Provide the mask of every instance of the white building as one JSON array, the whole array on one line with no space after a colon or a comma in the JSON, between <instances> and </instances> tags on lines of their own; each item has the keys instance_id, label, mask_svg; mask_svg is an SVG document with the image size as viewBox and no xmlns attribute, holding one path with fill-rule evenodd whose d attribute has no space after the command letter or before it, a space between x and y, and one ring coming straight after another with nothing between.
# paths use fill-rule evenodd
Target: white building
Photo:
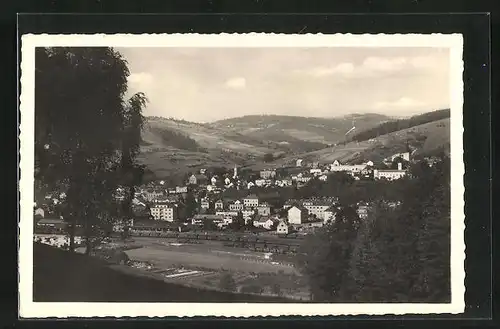
<instances>
[{"instance_id":1,"label":"white building","mask_svg":"<svg viewBox=\"0 0 500 329\"><path fill-rule=\"evenodd\" d=\"M270 179L275 178L276 174L276 171L274 170L263 170L261 171L260 172L260 177L263 179Z\"/></svg>"},{"instance_id":2,"label":"white building","mask_svg":"<svg viewBox=\"0 0 500 329\"><path fill-rule=\"evenodd\" d=\"M296 181L300 183L304 183L304 184L310 181L312 178L311 176L307 176L303 175L302 176L298 175L296 179Z\"/></svg>"},{"instance_id":3,"label":"white building","mask_svg":"<svg viewBox=\"0 0 500 329\"><path fill-rule=\"evenodd\" d=\"M303 160L302 159L298 159L297 161L296 159L296 167L301 167L303 162Z\"/></svg>"},{"instance_id":4,"label":"white building","mask_svg":"<svg viewBox=\"0 0 500 329\"><path fill-rule=\"evenodd\" d=\"M214 208L217 210L223 210L224 208L224 204L222 200L217 200L214 205Z\"/></svg>"},{"instance_id":5,"label":"white building","mask_svg":"<svg viewBox=\"0 0 500 329\"><path fill-rule=\"evenodd\" d=\"M266 184L266 180L264 179L256 179L255 181L255 185L259 187L261 187L265 185Z\"/></svg>"},{"instance_id":6,"label":"white building","mask_svg":"<svg viewBox=\"0 0 500 329\"><path fill-rule=\"evenodd\" d=\"M190 176L188 180L188 184L191 185L196 185L197 183L197 179L196 174L195 176L194 174Z\"/></svg>"},{"instance_id":7,"label":"white building","mask_svg":"<svg viewBox=\"0 0 500 329\"><path fill-rule=\"evenodd\" d=\"M196 214L192 219L192 224L194 225L198 225L203 224L206 222L211 221L216 224L223 223L224 221L224 217L220 215L200 214Z\"/></svg>"},{"instance_id":8,"label":"white building","mask_svg":"<svg viewBox=\"0 0 500 329\"><path fill-rule=\"evenodd\" d=\"M323 214L324 214L323 221L325 223L327 223L331 221L334 221L336 216L337 209L333 206L325 210Z\"/></svg>"},{"instance_id":9,"label":"white building","mask_svg":"<svg viewBox=\"0 0 500 329\"><path fill-rule=\"evenodd\" d=\"M318 177L319 180L325 182L328 180L328 176L326 175L322 175Z\"/></svg>"},{"instance_id":10,"label":"white building","mask_svg":"<svg viewBox=\"0 0 500 329\"><path fill-rule=\"evenodd\" d=\"M217 177L215 176L214 175L211 179L211 183L212 185L216 185L217 181Z\"/></svg>"},{"instance_id":11,"label":"white building","mask_svg":"<svg viewBox=\"0 0 500 329\"><path fill-rule=\"evenodd\" d=\"M271 212L271 208L269 204L265 203L264 203L257 205L257 211L259 215L264 216L269 216Z\"/></svg>"},{"instance_id":12,"label":"white building","mask_svg":"<svg viewBox=\"0 0 500 329\"><path fill-rule=\"evenodd\" d=\"M246 218L252 217L256 213L254 209L248 208L247 209L243 209L242 212L243 217Z\"/></svg>"},{"instance_id":13,"label":"white building","mask_svg":"<svg viewBox=\"0 0 500 329\"><path fill-rule=\"evenodd\" d=\"M259 200L257 196L254 194L252 194L244 198L243 202L245 207L248 208L254 208L258 206L259 204Z\"/></svg>"},{"instance_id":14,"label":"white building","mask_svg":"<svg viewBox=\"0 0 500 329\"><path fill-rule=\"evenodd\" d=\"M368 218L368 214L369 206L364 204L359 204L358 207L356 211L359 217L359 218L364 219Z\"/></svg>"},{"instance_id":15,"label":"white building","mask_svg":"<svg viewBox=\"0 0 500 329\"><path fill-rule=\"evenodd\" d=\"M210 203L208 199L207 198L203 198L202 200L201 198L200 205L201 209L209 209L210 207Z\"/></svg>"},{"instance_id":16,"label":"white building","mask_svg":"<svg viewBox=\"0 0 500 329\"><path fill-rule=\"evenodd\" d=\"M176 220L177 211L177 207L175 205L168 203L156 203L150 208L151 210L151 214L155 220L160 220L172 222Z\"/></svg>"},{"instance_id":17,"label":"white building","mask_svg":"<svg viewBox=\"0 0 500 329\"><path fill-rule=\"evenodd\" d=\"M348 172L352 174L356 174L361 172L367 166L366 164L356 165L340 164L339 160L335 160L333 164L330 165L330 171L333 172Z\"/></svg>"},{"instance_id":18,"label":"white building","mask_svg":"<svg viewBox=\"0 0 500 329\"><path fill-rule=\"evenodd\" d=\"M43 208L37 208L34 213L35 216L38 216L36 215L43 217L41 218L45 217L45 213Z\"/></svg>"},{"instance_id":19,"label":"white building","mask_svg":"<svg viewBox=\"0 0 500 329\"><path fill-rule=\"evenodd\" d=\"M236 217L238 215L238 211L218 211L217 210L216 215L219 215L225 217Z\"/></svg>"},{"instance_id":20,"label":"white building","mask_svg":"<svg viewBox=\"0 0 500 329\"><path fill-rule=\"evenodd\" d=\"M379 179L396 180L402 178L406 175L406 170L402 170L402 164L398 162L398 169L378 170L374 170L373 173L374 179Z\"/></svg>"},{"instance_id":21,"label":"white building","mask_svg":"<svg viewBox=\"0 0 500 329\"><path fill-rule=\"evenodd\" d=\"M150 202L155 200L159 199L164 196L164 192L159 190L147 190L146 192L145 190L144 196L145 200L150 201Z\"/></svg>"},{"instance_id":22,"label":"white building","mask_svg":"<svg viewBox=\"0 0 500 329\"><path fill-rule=\"evenodd\" d=\"M296 206L292 206L288 211L288 223L293 224L299 225L303 223L305 220L307 216L308 211L305 208Z\"/></svg>"},{"instance_id":23,"label":"white building","mask_svg":"<svg viewBox=\"0 0 500 329\"><path fill-rule=\"evenodd\" d=\"M275 223L275 220L271 219L273 218L266 217L262 217L259 219L254 221L253 224L256 227L261 227L267 229L265 230L270 230Z\"/></svg>"},{"instance_id":24,"label":"white building","mask_svg":"<svg viewBox=\"0 0 500 329\"><path fill-rule=\"evenodd\" d=\"M277 228L276 232L279 234L283 234L285 235L289 233L289 225L284 221L280 221L278 225L277 224Z\"/></svg>"},{"instance_id":25,"label":"white building","mask_svg":"<svg viewBox=\"0 0 500 329\"><path fill-rule=\"evenodd\" d=\"M307 200L302 203L303 207L307 210L309 215L313 215L317 218L319 219L323 219L325 215L324 214L326 210L332 206L332 204L321 200Z\"/></svg>"},{"instance_id":26,"label":"white building","mask_svg":"<svg viewBox=\"0 0 500 329\"><path fill-rule=\"evenodd\" d=\"M187 193L188 191L188 190L187 186L176 186L175 191L176 189L176 193Z\"/></svg>"},{"instance_id":27,"label":"white building","mask_svg":"<svg viewBox=\"0 0 500 329\"><path fill-rule=\"evenodd\" d=\"M322 172L323 171L319 168L313 168L309 170L309 173L313 175L320 175Z\"/></svg>"},{"instance_id":28,"label":"white building","mask_svg":"<svg viewBox=\"0 0 500 329\"><path fill-rule=\"evenodd\" d=\"M229 209L232 211L242 211L244 207L244 204L239 200L237 200L235 201L229 205Z\"/></svg>"},{"instance_id":29,"label":"white building","mask_svg":"<svg viewBox=\"0 0 500 329\"><path fill-rule=\"evenodd\" d=\"M408 152L402 152L404 153L399 153L395 154L390 157L384 160L387 162L391 162L395 160L395 159L399 157L406 161L410 161L410 153Z\"/></svg>"}]
</instances>

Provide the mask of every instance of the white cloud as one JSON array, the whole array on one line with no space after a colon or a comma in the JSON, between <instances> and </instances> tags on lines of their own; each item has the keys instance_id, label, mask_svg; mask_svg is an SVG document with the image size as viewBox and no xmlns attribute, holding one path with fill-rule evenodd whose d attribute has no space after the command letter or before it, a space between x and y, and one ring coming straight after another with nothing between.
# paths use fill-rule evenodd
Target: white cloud
<instances>
[{"instance_id":1,"label":"white cloud","mask_svg":"<svg viewBox=\"0 0 500 329\"><path fill-rule=\"evenodd\" d=\"M350 62L343 62L337 65L325 66L317 66L309 69L295 70L294 73L305 74L317 78L332 76L339 76L351 78L357 78L376 77L385 74L397 72L402 72L406 70L425 69L434 68L436 64L435 59L430 56L402 57L381 57L371 56L364 59L363 63L356 65Z\"/></svg>"},{"instance_id":2,"label":"white cloud","mask_svg":"<svg viewBox=\"0 0 500 329\"><path fill-rule=\"evenodd\" d=\"M397 71L403 69L407 63L407 59L403 57L386 58L378 57L367 57L363 62L361 69L369 71Z\"/></svg>"},{"instance_id":3,"label":"white cloud","mask_svg":"<svg viewBox=\"0 0 500 329\"><path fill-rule=\"evenodd\" d=\"M277 114L311 116L337 116L355 112L371 111L393 115L408 115L446 106L449 102L449 53L445 51L440 53L434 48L414 48L328 47L315 49L273 48L185 48L162 47L146 48L133 47L120 49L127 60L132 74L129 78L129 89L131 93L141 91L148 97L149 102L144 114L181 118L191 121L204 122L247 114ZM426 101L427 106L403 108L405 106L418 106L416 100ZM375 104L385 100L375 109Z\"/></svg>"},{"instance_id":4,"label":"white cloud","mask_svg":"<svg viewBox=\"0 0 500 329\"><path fill-rule=\"evenodd\" d=\"M377 102L374 107L376 110L393 109L404 109L420 107L426 106L426 103L411 98L405 97L403 97L399 99L394 101L384 102Z\"/></svg>"},{"instance_id":5,"label":"white cloud","mask_svg":"<svg viewBox=\"0 0 500 329\"><path fill-rule=\"evenodd\" d=\"M305 70L305 73L310 75L314 77L322 77L329 76L337 74L346 75L353 73L353 72L355 68L353 63L348 62L344 62L337 65L331 66L321 66L313 68L309 70ZM302 71L298 71L299 73Z\"/></svg>"},{"instance_id":6,"label":"white cloud","mask_svg":"<svg viewBox=\"0 0 500 329\"><path fill-rule=\"evenodd\" d=\"M235 89L244 89L246 86L246 79L242 77L237 77L229 79L225 82L225 86L228 88Z\"/></svg>"}]
</instances>

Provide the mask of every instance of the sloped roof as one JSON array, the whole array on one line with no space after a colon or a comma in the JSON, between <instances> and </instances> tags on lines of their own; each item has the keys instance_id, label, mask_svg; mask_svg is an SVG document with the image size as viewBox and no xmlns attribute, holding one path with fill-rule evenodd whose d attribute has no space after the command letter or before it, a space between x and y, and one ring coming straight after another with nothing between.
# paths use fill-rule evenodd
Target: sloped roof
<instances>
[{"instance_id":1,"label":"sloped roof","mask_svg":"<svg viewBox=\"0 0 500 329\"><path fill-rule=\"evenodd\" d=\"M288 211L295 207L296 208L297 208L302 211L307 212L309 211L304 207L302 205L296 204L292 204L292 205L288 210Z\"/></svg>"},{"instance_id":2,"label":"sloped roof","mask_svg":"<svg viewBox=\"0 0 500 329\"><path fill-rule=\"evenodd\" d=\"M38 219L37 224L65 224L66 222L64 220L55 218L43 218L39 220Z\"/></svg>"},{"instance_id":3,"label":"sloped roof","mask_svg":"<svg viewBox=\"0 0 500 329\"><path fill-rule=\"evenodd\" d=\"M257 195L253 194L251 194L246 197L244 198L247 199L258 199Z\"/></svg>"},{"instance_id":4,"label":"sloped roof","mask_svg":"<svg viewBox=\"0 0 500 329\"><path fill-rule=\"evenodd\" d=\"M223 218L223 216L222 215L204 214L196 214L195 216L194 214L194 219L207 219L218 220L222 220Z\"/></svg>"}]
</instances>

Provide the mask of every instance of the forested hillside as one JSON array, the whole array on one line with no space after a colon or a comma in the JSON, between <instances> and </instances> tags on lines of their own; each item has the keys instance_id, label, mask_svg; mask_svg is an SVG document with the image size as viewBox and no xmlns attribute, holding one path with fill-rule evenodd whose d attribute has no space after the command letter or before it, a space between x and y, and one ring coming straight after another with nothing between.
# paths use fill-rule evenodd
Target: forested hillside
<instances>
[{"instance_id":1,"label":"forested hillside","mask_svg":"<svg viewBox=\"0 0 500 329\"><path fill-rule=\"evenodd\" d=\"M449 158L442 157L442 161L430 168L424 161L413 165L410 170L413 179L403 179L385 184L384 189L392 191L379 196L356 189L357 183L349 180L336 181L337 188L344 196L340 198L341 207L334 222L325 226L307 239L302 247L298 264L304 274L308 276L314 300L325 302L415 302L444 303L450 301L450 165ZM356 213L356 203L366 197L372 199L374 203L367 219L360 220ZM401 207L392 208L387 205L386 200L401 201Z\"/></svg>"},{"instance_id":2,"label":"forested hillside","mask_svg":"<svg viewBox=\"0 0 500 329\"><path fill-rule=\"evenodd\" d=\"M205 152L206 150L199 145L195 140L179 132L174 131L167 129L163 129L156 127L151 127L150 130L159 136L164 144L165 145L171 146L179 149L184 150L195 152Z\"/></svg>"},{"instance_id":3,"label":"forested hillside","mask_svg":"<svg viewBox=\"0 0 500 329\"><path fill-rule=\"evenodd\" d=\"M436 121L450 117L450 109L445 109L426 113L408 118L409 119L403 119L384 122L377 126L366 130L361 131L351 136L350 140L359 142L368 140L383 135L417 126L431 122Z\"/></svg>"}]
</instances>

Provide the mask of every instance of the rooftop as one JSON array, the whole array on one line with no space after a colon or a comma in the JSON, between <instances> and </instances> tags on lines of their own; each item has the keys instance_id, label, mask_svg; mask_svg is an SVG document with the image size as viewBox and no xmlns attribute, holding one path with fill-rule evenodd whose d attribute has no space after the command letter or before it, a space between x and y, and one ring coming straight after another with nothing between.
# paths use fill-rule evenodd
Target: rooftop
<instances>
[{"instance_id":1,"label":"rooftop","mask_svg":"<svg viewBox=\"0 0 500 329\"><path fill-rule=\"evenodd\" d=\"M244 199L258 199L257 195L253 194L251 194L249 195Z\"/></svg>"}]
</instances>

